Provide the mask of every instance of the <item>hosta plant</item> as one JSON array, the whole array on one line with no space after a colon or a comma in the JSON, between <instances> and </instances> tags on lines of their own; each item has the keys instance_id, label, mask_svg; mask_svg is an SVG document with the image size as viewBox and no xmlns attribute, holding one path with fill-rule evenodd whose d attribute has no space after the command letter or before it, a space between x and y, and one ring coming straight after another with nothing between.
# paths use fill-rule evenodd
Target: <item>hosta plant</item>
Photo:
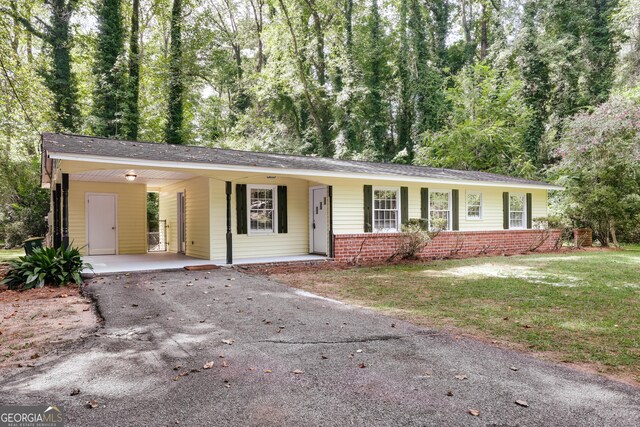
<instances>
[{"instance_id":1,"label":"hosta plant","mask_svg":"<svg viewBox=\"0 0 640 427\"><path fill-rule=\"evenodd\" d=\"M51 248L38 248L30 255L23 256L11 262L9 272L1 284L7 284L9 289L24 290L36 287L40 288L46 285L56 286L73 283L80 284L82 280L80 273L85 268L93 268L90 264L83 262L79 249L71 247L65 248L61 247L57 249Z\"/></svg>"}]
</instances>

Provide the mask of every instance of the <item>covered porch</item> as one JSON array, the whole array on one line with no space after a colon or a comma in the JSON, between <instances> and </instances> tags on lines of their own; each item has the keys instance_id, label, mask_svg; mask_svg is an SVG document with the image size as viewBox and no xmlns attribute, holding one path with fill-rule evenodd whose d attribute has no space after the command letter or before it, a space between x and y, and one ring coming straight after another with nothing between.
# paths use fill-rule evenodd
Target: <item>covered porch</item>
<instances>
[{"instance_id":1,"label":"covered porch","mask_svg":"<svg viewBox=\"0 0 640 427\"><path fill-rule=\"evenodd\" d=\"M304 178L261 174L251 175L210 170L175 170L163 168L125 168L121 165L90 165L65 161L61 166L55 180L52 201L55 213L50 220L54 246L67 243L80 248L97 273L136 271L181 268L188 265L265 263L314 260L331 256L330 186ZM149 195L155 195L155 209L149 202Z\"/></svg>"},{"instance_id":2,"label":"covered porch","mask_svg":"<svg viewBox=\"0 0 640 427\"><path fill-rule=\"evenodd\" d=\"M167 252L126 255L109 255L87 256L83 257L84 261L92 265L93 269L84 269L82 275L153 271L174 270L192 266L214 266L218 267L229 266L225 259L213 260L206 260L190 257L182 254ZM309 255L268 257L243 258L234 261L234 265L264 264L310 262L321 262L327 259L325 256L309 254Z\"/></svg>"}]
</instances>

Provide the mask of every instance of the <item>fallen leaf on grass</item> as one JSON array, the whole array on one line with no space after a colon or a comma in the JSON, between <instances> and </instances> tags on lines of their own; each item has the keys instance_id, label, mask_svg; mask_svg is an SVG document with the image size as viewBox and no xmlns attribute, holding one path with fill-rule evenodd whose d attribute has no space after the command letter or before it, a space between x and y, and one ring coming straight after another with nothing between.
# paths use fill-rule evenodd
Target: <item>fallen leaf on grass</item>
<instances>
[{"instance_id":1,"label":"fallen leaf on grass","mask_svg":"<svg viewBox=\"0 0 640 427\"><path fill-rule=\"evenodd\" d=\"M480 411L476 409L470 409L469 408L468 413L473 416L478 416L480 415Z\"/></svg>"},{"instance_id":2,"label":"fallen leaf on grass","mask_svg":"<svg viewBox=\"0 0 640 427\"><path fill-rule=\"evenodd\" d=\"M203 365L203 369L210 369L214 366L214 362L212 361L210 361L208 362Z\"/></svg>"},{"instance_id":3,"label":"fallen leaf on grass","mask_svg":"<svg viewBox=\"0 0 640 427\"><path fill-rule=\"evenodd\" d=\"M516 400L515 403L516 404L523 407L529 407L529 405L527 401L523 400Z\"/></svg>"}]
</instances>

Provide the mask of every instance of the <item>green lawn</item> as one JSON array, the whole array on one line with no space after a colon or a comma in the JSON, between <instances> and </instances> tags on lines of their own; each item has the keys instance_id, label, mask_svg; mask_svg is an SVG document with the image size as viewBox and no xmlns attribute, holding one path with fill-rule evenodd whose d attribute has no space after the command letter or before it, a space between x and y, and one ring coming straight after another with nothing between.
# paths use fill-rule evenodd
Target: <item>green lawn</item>
<instances>
[{"instance_id":1,"label":"green lawn","mask_svg":"<svg viewBox=\"0 0 640 427\"><path fill-rule=\"evenodd\" d=\"M25 254L24 249L20 248L21 249L14 249L8 250L0 249L0 263L7 262L15 259Z\"/></svg>"},{"instance_id":2,"label":"green lawn","mask_svg":"<svg viewBox=\"0 0 640 427\"><path fill-rule=\"evenodd\" d=\"M602 372L640 380L640 246L628 246L624 251L583 251L508 257L489 257L460 260L435 261L425 264L409 264L339 270L329 270L280 276L281 280L320 294L376 308L419 324L448 328L538 352L557 360L590 364Z\"/></svg>"}]
</instances>

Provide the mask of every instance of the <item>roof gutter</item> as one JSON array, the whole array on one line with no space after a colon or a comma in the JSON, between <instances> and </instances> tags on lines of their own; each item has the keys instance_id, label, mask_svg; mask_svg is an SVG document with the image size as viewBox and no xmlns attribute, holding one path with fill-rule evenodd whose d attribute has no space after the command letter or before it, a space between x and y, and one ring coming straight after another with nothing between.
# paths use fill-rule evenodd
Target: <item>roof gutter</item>
<instances>
[{"instance_id":1,"label":"roof gutter","mask_svg":"<svg viewBox=\"0 0 640 427\"><path fill-rule=\"evenodd\" d=\"M360 179L365 178L377 180L425 183L455 184L464 183L471 186L480 186L557 190L563 190L563 187L543 183L537 184L516 183L493 181L478 181L461 179L457 180L387 174L374 174L354 172L343 172L308 169L272 168L252 166L183 162L163 161L140 159L133 159L118 157L95 156L89 155L48 152L48 157L52 159L101 163L115 163L130 166L137 166L205 170L217 170L235 172L246 172L287 175L334 178Z\"/></svg>"}]
</instances>

